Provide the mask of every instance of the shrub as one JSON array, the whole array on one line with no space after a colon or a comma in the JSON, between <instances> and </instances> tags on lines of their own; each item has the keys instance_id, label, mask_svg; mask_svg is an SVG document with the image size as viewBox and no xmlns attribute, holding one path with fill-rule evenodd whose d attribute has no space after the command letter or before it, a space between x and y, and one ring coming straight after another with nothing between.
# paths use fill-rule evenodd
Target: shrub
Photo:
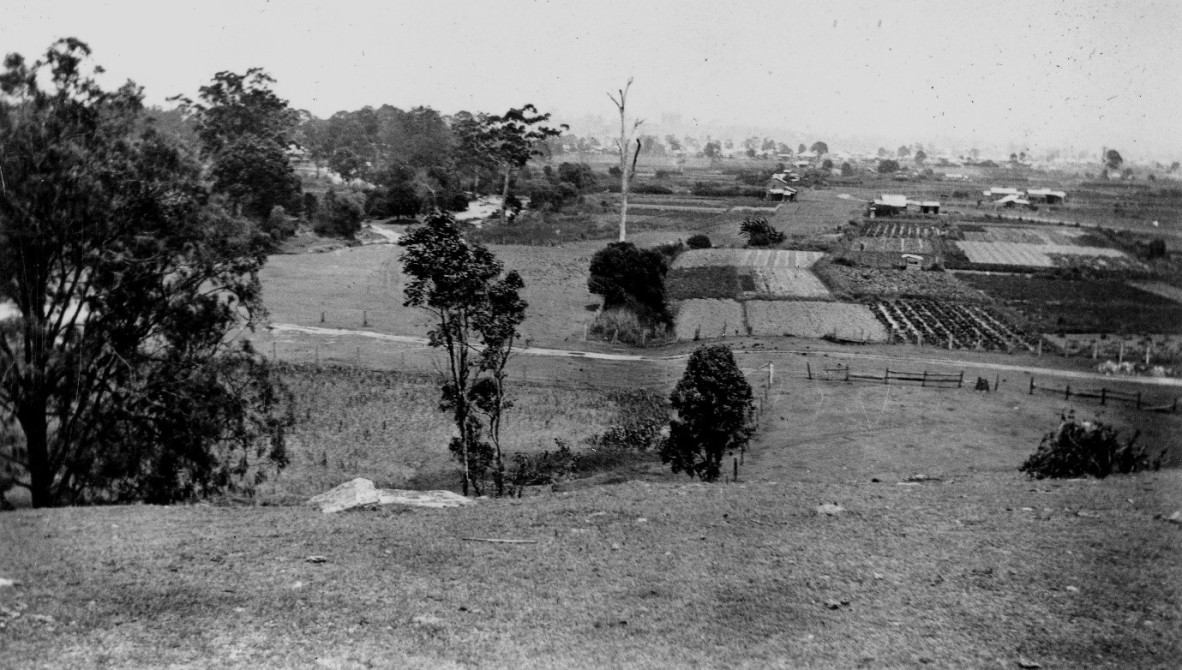
<instances>
[{"instance_id":1,"label":"shrub","mask_svg":"<svg viewBox=\"0 0 1182 670\"><path fill-rule=\"evenodd\" d=\"M661 394L645 389L612 392L608 398L617 405L616 415L608 429L591 439L592 446L599 448L632 449L643 451L659 445L663 429L668 425L670 407L667 399Z\"/></svg>"},{"instance_id":2,"label":"shrub","mask_svg":"<svg viewBox=\"0 0 1182 670\"><path fill-rule=\"evenodd\" d=\"M573 451L562 439L555 439L557 449L553 452L547 451L531 456L519 452L513 456L514 465L510 488L510 496L520 497L523 487L533 485L546 485L573 478L580 467L580 455Z\"/></svg>"},{"instance_id":3,"label":"shrub","mask_svg":"<svg viewBox=\"0 0 1182 670\"><path fill-rule=\"evenodd\" d=\"M664 323L653 323L640 318L630 307L619 307L606 309L596 316L589 328L589 334L610 340L638 346L642 346L667 339L669 335L669 326Z\"/></svg>"},{"instance_id":4,"label":"shrub","mask_svg":"<svg viewBox=\"0 0 1182 670\"><path fill-rule=\"evenodd\" d=\"M704 234L697 234L690 237L686 240L686 245L691 249L707 249L712 247L712 243L708 236Z\"/></svg>"},{"instance_id":5,"label":"shrub","mask_svg":"<svg viewBox=\"0 0 1182 670\"><path fill-rule=\"evenodd\" d=\"M670 422L670 433L661 448L662 463L671 463L674 473L683 472L706 481L715 481L721 473L721 461L726 452L744 447L754 432L754 406L752 389L737 365L731 350L723 344L701 347L691 355L684 374L670 397L671 406L677 413L677 418Z\"/></svg>"},{"instance_id":6,"label":"shrub","mask_svg":"<svg viewBox=\"0 0 1182 670\"><path fill-rule=\"evenodd\" d=\"M1057 429L1048 433L1042 438L1038 450L1021 465L1020 470L1037 479L1091 476L1103 478L1113 473L1129 473L1151 469L1159 469L1164 456L1164 451L1151 460L1145 447L1136 445L1139 432L1122 444L1115 428L1102 422L1077 421L1072 412L1063 417Z\"/></svg>"},{"instance_id":7,"label":"shrub","mask_svg":"<svg viewBox=\"0 0 1182 670\"><path fill-rule=\"evenodd\" d=\"M758 247L772 246L783 242L786 236L772 227L766 218L746 218L740 226L740 233L747 238L747 246Z\"/></svg>"}]
</instances>

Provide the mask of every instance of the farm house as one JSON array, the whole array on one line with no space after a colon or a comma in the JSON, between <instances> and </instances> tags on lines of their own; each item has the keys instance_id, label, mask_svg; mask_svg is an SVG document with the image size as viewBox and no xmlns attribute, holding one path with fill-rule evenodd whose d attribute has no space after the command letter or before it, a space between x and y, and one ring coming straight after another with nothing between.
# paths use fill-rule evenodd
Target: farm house
<instances>
[{"instance_id":1,"label":"farm house","mask_svg":"<svg viewBox=\"0 0 1182 670\"><path fill-rule=\"evenodd\" d=\"M767 200L779 200L792 202L795 201L798 191L789 185L789 181L795 178L787 173L776 173L768 181L765 187L765 193L764 198Z\"/></svg>"},{"instance_id":2,"label":"farm house","mask_svg":"<svg viewBox=\"0 0 1182 670\"><path fill-rule=\"evenodd\" d=\"M1067 194L1062 191L1056 191L1049 189L1028 189L1026 192L1027 199L1031 202L1040 202L1048 204L1059 204L1065 201Z\"/></svg>"},{"instance_id":3,"label":"farm house","mask_svg":"<svg viewBox=\"0 0 1182 670\"><path fill-rule=\"evenodd\" d=\"M873 200L870 204L870 215L872 219L881 216L892 216L906 211L908 202L906 196L900 195L888 195L884 194L880 198Z\"/></svg>"}]
</instances>

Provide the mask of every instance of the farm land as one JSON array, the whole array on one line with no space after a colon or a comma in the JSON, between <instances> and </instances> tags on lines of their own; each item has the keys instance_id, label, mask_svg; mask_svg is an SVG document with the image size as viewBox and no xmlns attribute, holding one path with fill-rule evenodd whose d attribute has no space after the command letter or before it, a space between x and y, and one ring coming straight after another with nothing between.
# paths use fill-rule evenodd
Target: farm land
<instances>
[{"instance_id":1,"label":"farm land","mask_svg":"<svg viewBox=\"0 0 1182 670\"><path fill-rule=\"evenodd\" d=\"M402 307L396 247L378 245L272 258L263 275L264 297L274 323L341 329L331 337L279 330L260 334L260 350L303 362L283 368L297 401L290 468L247 504L17 511L0 516L0 564L26 584L0 596L4 656L16 665L149 666L202 662L224 666L364 665L569 667L785 665L796 667L1013 667L1020 657L1051 667L1170 667L1182 653L1182 538L1164 518L1182 507L1182 417L1027 392L1031 368L1041 384L1082 384L1148 392L1159 405L1178 393L1176 386L1055 375L1083 374L1070 360L1025 354L1014 342L1057 327L1056 300L1077 299L1057 314L1154 334L1172 318L1156 295L1112 280L1065 280L1052 290L1049 278L841 266L828 260L810 267L838 300L688 298L677 303L679 340L727 336L760 401L759 427L736 480L706 486L672 474L649 452L589 479L527 489L524 498L482 500L460 509L365 508L330 517L292 504L353 476L371 477L381 486L456 487L431 351L367 336L424 336L427 319ZM537 454L560 438L579 448L626 410L610 393L629 384L669 393L693 342L650 351L582 341L599 299L585 291L589 257L615 233L613 215L584 213L521 226L520 233L490 226L478 233L507 267L523 273L530 308L524 330L530 345L617 355L622 360L526 355L514 362L507 438L512 450ZM1108 422L1169 454L1165 471L1097 480L1032 481L1016 468L1068 411ZM804 190L801 203L784 203L769 219L796 239L841 247L844 230L871 192L932 185ZM740 246L738 204L726 212L644 212L629 238L646 247L706 232L717 245ZM808 380L808 364L967 373L964 389ZM688 296L731 271L741 295L764 267L737 265L681 267ZM936 340L926 348L884 342L894 327ZM989 323L1000 339L962 334ZM970 390L975 376L995 384L989 394ZM509 538L522 544L476 543L465 538ZM830 516L817 509L836 502L844 511ZM946 352L946 334L967 350ZM1010 314L1035 295L1028 315Z\"/></svg>"}]
</instances>

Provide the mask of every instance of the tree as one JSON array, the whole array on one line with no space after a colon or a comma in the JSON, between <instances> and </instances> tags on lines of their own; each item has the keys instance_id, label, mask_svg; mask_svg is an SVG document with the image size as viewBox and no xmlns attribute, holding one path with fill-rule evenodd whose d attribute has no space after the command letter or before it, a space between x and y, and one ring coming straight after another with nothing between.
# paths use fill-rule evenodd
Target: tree
<instances>
[{"instance_id":1,"label":"tree","mask_svg":"<svg viewBox=\"0 0 1182 670\"><path fill-rule=\"evenodd\" d=\"M921 149L916 151L914 155L913 159L916 165L922 167L927 159L927 154Z\"/></svg>"},{"instance_id":2,"label":"tree","mask_svg":"<svg viewBox=\"0 0 1182 670\"><path fill-rule=\"evenodd\" d=\"M897 150L897 156L900 158L905 158L911 155L911 149L906 145L901 145Z\"/></svg>"},{"instance_id":3,"label":"tree","mask_svg":"<svg viewBox=\"0 0 1182 670\"><path fill-rule=\"evenodd\" d=\"M660 324L671 325L672 319L668 312L664 282L668 267L665 257L656 250L640 249L630 242L615 242L597 252L592 258L589 269L588 290L604 298L604 310L620 307L631 309L641 321L648 325Z\"/></svg>"},{"instance_id":4,"label":"tree","mask_svg":"<svg viewBox=\"0 0 1182 670\"><path fill-rule=\"evenodd\" d=\"M830 159L826 158L822 163L822 168L826 170L831 170L834 166L834 162Z\"/></svg>"},{"instance_id":5,"label":"tree","mask_svg":"<svg viewBox=\"0 0 1182 670\"><path fill-rule=\"evenodd\" d=\"M822 141L814 142L810 149L819 156L821 156L829 153L829 149L826 143Z\"/></svg>"},{"instance_id":6,"label":"tree","mask_svg":"<svg viewBox=\"0 0 1182 670\"><path fill-rule=\"evenodd\" d=\"M501 412L508 407L505 392L505 366L510 358L527 305L519 295L525 284L514 270L502 276L503 264L484 246L464 239L452 216L437 212L403 236L398 242L405 250L402 256L404 270L412 279L404 289L405 305L423 308L432 314L436 323L428 333L430 346L442 348L447 356L440 408L451 413L459 433L448 446L462 466L462 492L481 495L485 475L491 467L497 494L503 493L504 465L500 442Z\"/></svg>"},{"instance_id":7,"label":"tree","mask_svg":"<svg viewBox=\"0 0 1182 670\"><path fill-rule=\"evenodd\" d=\"M619 242L626 242L626 226L629 186L632 178L635 174L636 164L641 147L641 142L637 138L635 150L632 152L631 167L628 163L629 151L635 132L643 123L643 119L634 120L629 131L626 118L626 111L627 95L634 80L630 76L625 87L618 91L618 96L609 92L608 95L617 108L620 116L620 136L617 142L621 188L620 193L620 205Z\"/></svg>"},{"instance_id":8,"label":"tree","mask_svg":"<svg viewBox=\"0 0 1182 670\"><path fill-rule=\"evenodd\" d=\"M844 162L841 166L841 176L846 177L853 176L855 172L853 166L848 162Z\"/></svg>"},{"instance_id":9,"label":"tree","mask_svg":"<svg viewBox=\"0 0 1182 670\"><path fill-rule=\"evenodd\" d=\"M1171 173L1177 172L1182 165L1179 161L1173 161L1168 168L1168 172Z\"/></svg>"},{"instance_id":10,"label":"tree","mask_svg":"<svg viewBox=\"0 0 1182 670\"><path fill-rule=\"evenodd\" d=\"M669 134L665 136L665 141L668 146L670 150L675 152L681 150L681 142L677 139L675 135Z\"/></svg>"},{"instance_id":11,"label":"tree","mask_svg":"<svg viewBox=\"0 0 1182 670\"><path fill-rule=\"evenodd\" d=\"M887 174L896 172L899 170L900 166L898 162L894 160L886 159L888 160L880 160L878 164L878 172L881 174Z\"/></svg>"},{"instance_id":12,"label":"tree","mask_svg":"<svg viewBox=\"0 0 1182 670\"><path fill-rule=\"evenodd\" d=\"M774 246L783 242L785 238L784 234L773 227L766 218L749 218L744 219L740 227L740 234L747 238L747 246L758 247Z\"/></svg>"},{"instance_id":13,"label":"tree","mask_svg":"<svg viewBox=\"0 0 1182 670\"><path fill-rule=\"evenodd\" d=\"M877 158L886 158L889 154L888 150L883 147L879 147L877 154Z\"/></svg>"},{"instance_id":14,"label":"tree","mask_svg":"<svg viewBox=\"0 0 1182 670\"><path fill-rule=\"evenodd\" d=\"M104 91L85 68L90 48L73 38L56 42L42 59L30 64L17 54L8 55L0 82L0 276L0 300L12 302L19 315L0 324L0 413L20 427L18 438L0 445L0 462L16 484L30 489L34 507L97 501L170 503L229 490L249 492L272 470L287 464L284 434L292 419L288 399L263 358L231 341L234 328L253 327L262 311L257 274L266 252L250 226L209 205L199 165L144 123L141 89L129 82L115 91Z\"/></svg>"},{"instance_id":15,"label":"tree","mask_svg":"<svg viewBox=\"0 0 1182 670\"><path fill-rule=\"evenodd\" d=\"M1109 149L1104 152L1104 162L1106 170L1120 170L1120 169L1124 162L1122 156L1114 149Z\"/></svg>"},{"instance_id":16,"label":"tree","mask_svg":"<svg viewBox=\"0 0 1182 670\"><path fill-rule=\"evenodd\" d=\"M708 141L703 149L704 156L713 160L717 160L721 155L721 144L717 141Z\"/></svg>"},{"instance_id":17,"label":"tree","mask_svg":"<svg viewBox=\"0 0 1182 670\"><path fill-rule=\"evenodd\" d=\"M211 83L199 89L199 103L183 97L175 98L186 115L192 119L200 142L202 156L210 162L214 193L223 193L229 198L233 211L260 221L267 217L275 205L296 209L301 187L285 152L293 140L294 131L300 115L270 89L274 79L260 68L250 68L244 75L223 71L216 74Z\"/></svg>"},{"instance_id":18,"label":"tree","mask_svg":"<svg viewBox=\"0 0 1182 670\"><path fill-rule=\"evenodd\" d=\"M802 154L806 152L807 150L806 146L802 143L801 142L798 146L796 154Z\"/></svg>"},{"instance_id":19,"label":"tree","mask_svg":"<svg viewBox=\"0 0 1182 670\"><path fill-rule=\"evenodd\" d=\"M557 128L539 125L549 120L550 113L540 114L534 105L527 104L520 108L511 108L503 115L478 114L474 122L452 127L460 134L458 142L462 152L478 165L486 164L495 166L503 180L500 216L502 221L507 221L510 182L514 172L523 168L532 157L541 154L541 148L548 138L559 136L568 126L564 124Z\"/></svg>"},{"instance_id":20,"label":"tree","mask_svg":"<svg viewBox=\"0 0 1182 670\"><path fill-rule=\"evenodd\" d=\"M754 406L752 389L737 365L731 350L723 344L701 347L691 354L684 374L670 397L671 405L678 415L670 423L670 434L660 450L662 462L672 464L673 473L683 472L706 481L716 481L720 475L722 459L726 452L744 448L754 432Z\"/></svg>"}]
</instances>

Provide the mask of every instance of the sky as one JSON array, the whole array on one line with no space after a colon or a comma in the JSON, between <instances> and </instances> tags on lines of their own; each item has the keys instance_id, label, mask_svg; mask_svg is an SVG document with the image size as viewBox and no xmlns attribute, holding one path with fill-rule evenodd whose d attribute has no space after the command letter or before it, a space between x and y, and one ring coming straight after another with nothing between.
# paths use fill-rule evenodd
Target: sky
<instances>
[{"instance_id":1,"label":"sky","mask_svg":"<svg viewBox=\"0 0 1182 670\"><path fill-rule=\"evenodd\" d=\"M1130 161L1182 159L1182 0L1161 0L827 2L701 0L587 1L467 0L321 2L241 0L138 2L0 0L0 50L36 57L59 37L74 36L88 42L113 85L131 79L143 86L149 103L162 104L170 94L192 95L218 71L262 67L276 78L275 90L293 106L322 117L367 105L428 106L447 114L462 110L497 112L529 102L568 121L590 114L611 121L618 113L606 94L634 79L628 100L629 117L646 119L647 127L660 133L662 115L679 114L683 123L792 129L818 140L861 137L893 146L923 142L965 150L972 146L1036 150L1069 146L1099 154L1101 146L1116 147Z\"/></svg>"}]
</instances>

